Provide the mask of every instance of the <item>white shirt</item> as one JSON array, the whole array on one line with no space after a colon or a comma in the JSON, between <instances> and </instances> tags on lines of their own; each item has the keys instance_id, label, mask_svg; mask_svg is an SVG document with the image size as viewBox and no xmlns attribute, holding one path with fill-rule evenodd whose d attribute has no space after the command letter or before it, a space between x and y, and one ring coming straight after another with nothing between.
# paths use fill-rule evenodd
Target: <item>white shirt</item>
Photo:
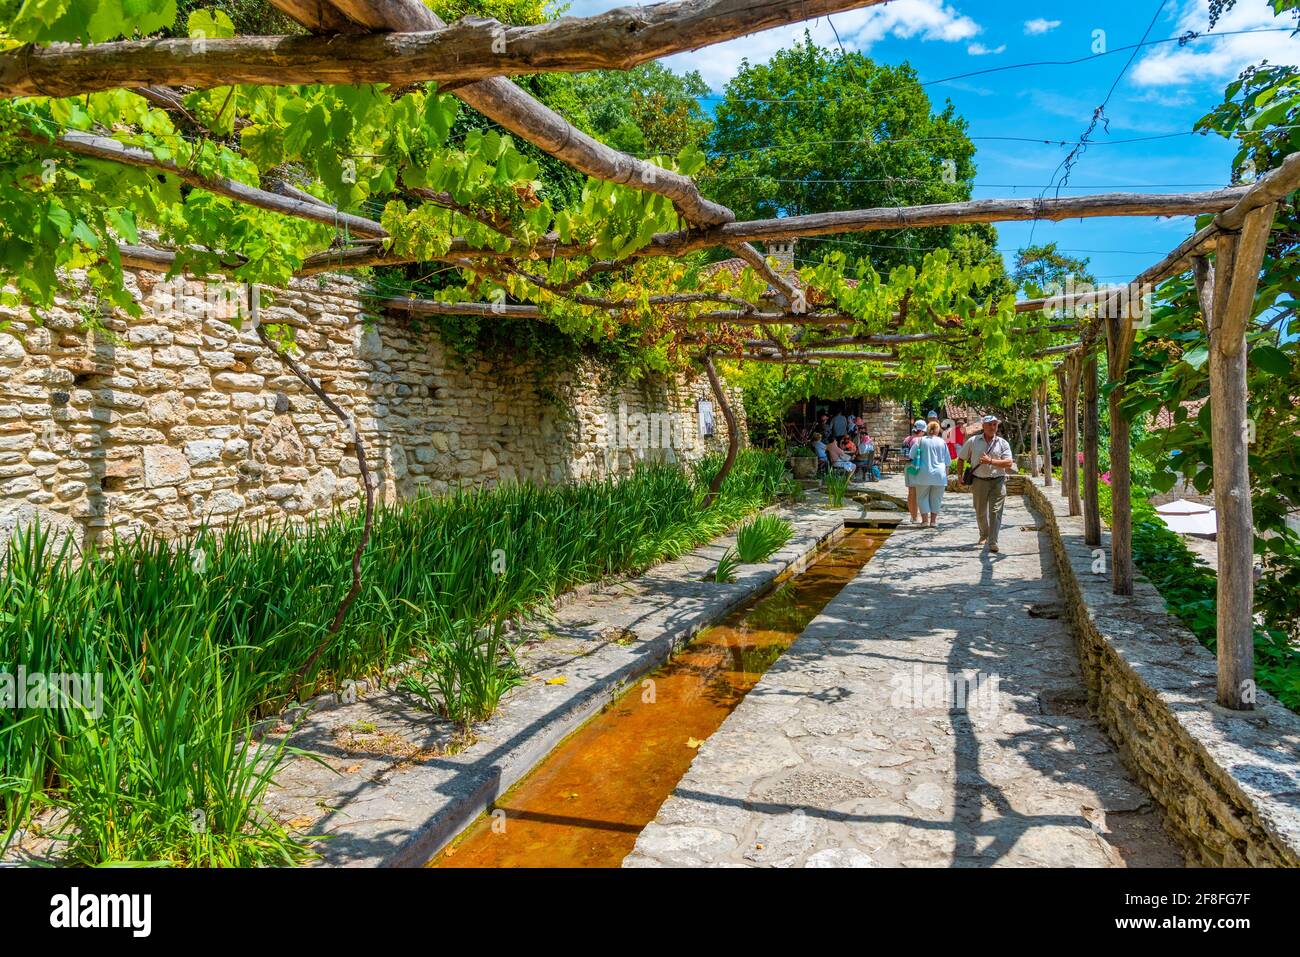
<instances>
[{"instance_id":1,"label":"white shirt","mask_svg":"<svg viewBox=\"0 0 1300 957\"><path fill-rule=\"evenodd\" d=\"M974 465L974 474L980 478L995 478L1009 476L1014 469L1000 467L979 463L980 457L987 452L993 459L1005 460L1014 458L1008 441L1000 435L996 435L991 443L986 443L982 430L967 439L959 453L960 458Z\"/></svg>"}]
</instances>

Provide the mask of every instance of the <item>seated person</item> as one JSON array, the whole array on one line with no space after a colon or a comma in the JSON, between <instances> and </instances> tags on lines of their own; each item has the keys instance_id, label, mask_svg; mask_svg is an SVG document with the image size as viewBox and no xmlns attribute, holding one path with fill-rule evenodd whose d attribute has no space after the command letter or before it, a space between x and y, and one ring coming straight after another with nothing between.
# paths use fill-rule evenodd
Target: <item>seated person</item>
<instances>
[{"instance_id":1,"label":"seated person","mask_svg":"<svg viewBox=\"0 0 1300 957\"><path fill-rule=\"evenodd\" d=\"M819 431L813 433L813 437L812 447L819 461L824 463L827 462L827 448L826 444L823 440L823 434Z\"/></svg>"},{"instance_id":2,"label":"seated person","mask_svg":"<svg viewBox=\"0 0 1300 957\"><path fill-rule=\"evenodd\" d=\"M858 453L858 448L849 435L845 435L840 441L841 447L850 457L856 457Z\"/></svg>"},{"instance_id":3,"label":"seated person","mask_svg":"<svg viewBox=\"0 0 1300 957\"><path fill-rule=\"evenodd\" d=\"M856 468L851 456L846 453L839 443L833 442L826 447L829 464L832 467L841 469L851 474Z\"/></svg>"}]
</instances>

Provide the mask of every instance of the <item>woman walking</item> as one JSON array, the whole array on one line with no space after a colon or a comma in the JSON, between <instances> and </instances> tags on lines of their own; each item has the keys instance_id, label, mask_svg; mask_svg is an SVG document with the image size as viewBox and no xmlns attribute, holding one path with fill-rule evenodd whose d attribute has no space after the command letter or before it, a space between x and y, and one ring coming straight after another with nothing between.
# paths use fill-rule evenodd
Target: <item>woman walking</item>
<instances>
[{"instance_id":1,"label":"woman walking","mask_svg":"<svg viewBox=\"0 0 1300 957\"><path fill-rule=\"evenodd\" d=\"M917 494L917 479L918 469L912 458L913 451L925 432L926 425L923 420L918 419L914 423L910 434L904 439L901 447L902 455L908 462L904 469L904 479L908 494L907 504L912 524L920 524Z\"/></svg>"},{"instance_id":2,"label":"woman walking","mask_svg":"<svg viewBox=\"0 0 1300 957\"><path fill-rule=\"evenodd\" d=\"M952 460L947 443L942 436L942 430L939 421L930 421L925 435L912 445L911 459L916 471L914 480L918 511L922 527L936 528L942 500L947 484L949 466Z\"/></svg>"}]
</instances>

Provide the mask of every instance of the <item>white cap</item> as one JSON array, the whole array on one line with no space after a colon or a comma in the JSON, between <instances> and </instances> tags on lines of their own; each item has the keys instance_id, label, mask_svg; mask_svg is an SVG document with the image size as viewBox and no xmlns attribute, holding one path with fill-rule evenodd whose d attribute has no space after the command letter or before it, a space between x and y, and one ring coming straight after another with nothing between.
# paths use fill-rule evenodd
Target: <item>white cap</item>
<instances>
[{"instance_id":1,"label":"white cap","mask_svg":"<svg viewBox=\"0 0 1300 957\"><path fill-rule=\"evenodd\" d=\"M995 415L986 415L982 418L982 422L986 424L991 423L998 423L1000 422L999 418Z\"/></svg>"}]
</instances>

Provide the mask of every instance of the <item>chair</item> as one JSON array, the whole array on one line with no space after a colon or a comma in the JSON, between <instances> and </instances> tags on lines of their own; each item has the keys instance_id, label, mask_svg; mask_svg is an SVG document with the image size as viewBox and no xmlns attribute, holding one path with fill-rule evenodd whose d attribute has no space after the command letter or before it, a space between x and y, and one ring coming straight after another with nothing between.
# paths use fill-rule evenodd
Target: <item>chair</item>
<instances>
[{"instance_id":1,"label":"chair","mask_svg":"<svg viewBox=\"0 0 1300 957\"><path fill-rule=\"evenodd\" d=\"M875 464L875 453L874 449L858 459L856 463L856 467L854 476L855 480L859 477L860 472L863 479L873 474L872 470Z\"/></svg>"},{"instance_id":2,"label":"chair","mask_svg":"<svg viewBox=\"0 0 1300 957\"><path fill-rule=\"evenodd\" d=\"M877 460L883 473L893 472L893 459L891 446L884 444L877 447Z\"/></svg>"}]
</instances>

